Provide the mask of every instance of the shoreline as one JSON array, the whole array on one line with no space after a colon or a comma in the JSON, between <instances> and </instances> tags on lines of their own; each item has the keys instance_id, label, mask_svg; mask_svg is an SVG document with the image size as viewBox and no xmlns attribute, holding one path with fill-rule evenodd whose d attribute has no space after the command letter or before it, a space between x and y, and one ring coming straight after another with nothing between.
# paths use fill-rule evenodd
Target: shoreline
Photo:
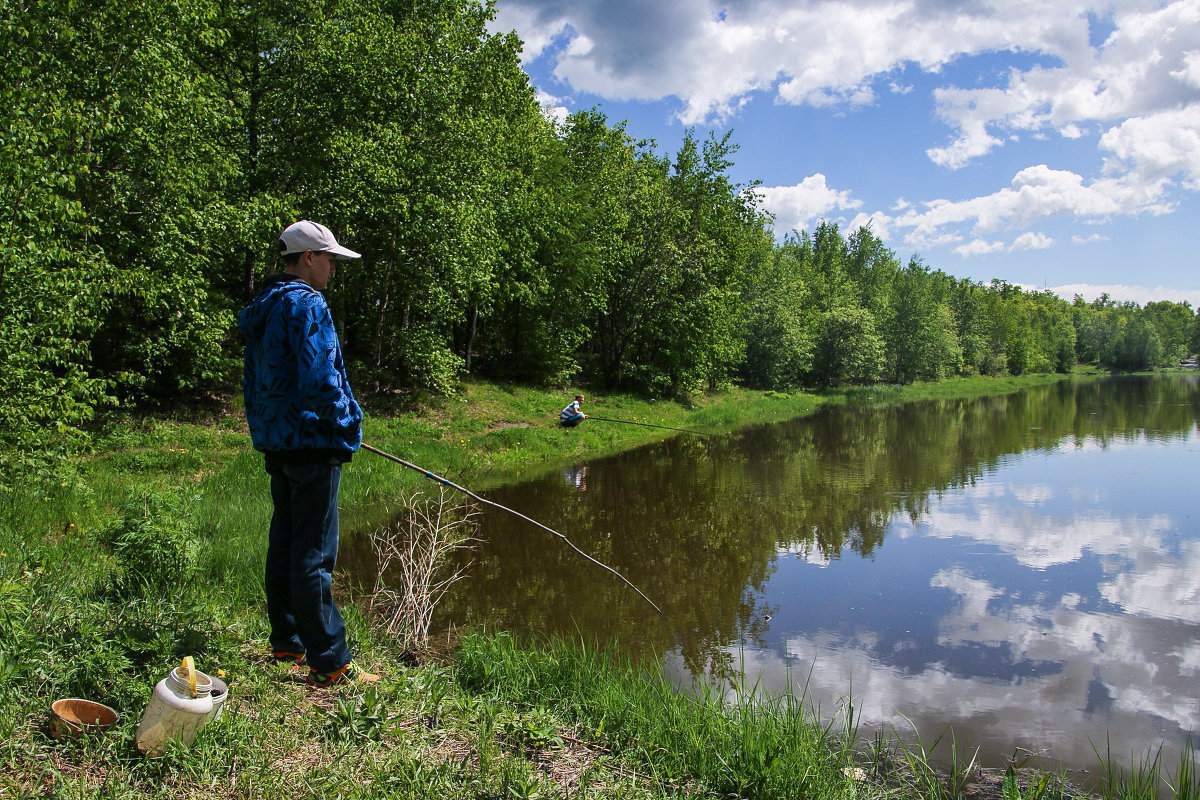
<instances>
[{"instance_id":1,"label":"shoreline","mask_svg":"<svg viewBox=\"0 0 1200 800\"><path fill-rule=\"evenodd\" d=\"M144 794L167 780L183 794L226 797L293 796L297 780L309 785L308 797L343 793L367 796L710 796L713 790L763 797L794 796L794 773L808 773L808 794L827 800L926 796L948 779L972 797L999 797L1002 782L992 770L936 774L931 754L892 751L887 774L863 762L871 743L832 738L801 710L729 714L725 703L679 698L609 656L550 641L526 650L509 645L503 632L471 633L465 650L412 660L370 615L367 595L336 580L357 660L386 678L378 693L313 693L268 666L260 578L269 503L259 455L250 451L238 409L197 421L167 414L111 419L97 437L96 452L62 473L0 496L0 721L0 755L9 766L0 780L0 794ZM683 434L619 424L559 430L556 413L576 389L550 391L472 382L455 397L432 399L367 419L368 442L477 490ZM976 379L815 395L728 391L685 404L608 394L589 399L584 413L716 431L803 417L833 403L883 404L1001 394L1072 377L1049 375L1016 379ZM133 735L153 683L183 654L194 655L199 669L223 673L231 691L220 723L205 727L194 747L146 761L132 751ZM425 479L382 458L356 456L343 477L343 531L369 531ZM46 712L52 699L75 695L106 703L122 714L116 728L103 738L60 743L46 735ZM792 760L782 773L770 753ZM568 687L564 668L578 661Z\"/></svg>"},{"instance_id":2,"label":"shoreline","mask_svg":"<svg viewBox=\"0 0 1200 800\"><path fill-rule=\"evenodd\" d=\"M485 489L534 477L584 460L601 458L685 433L587 420L572 430L557 427L558 410L577 392L586 394L585 413L719 434L756 424L767 424L808 417L825 406L840 404L887 405L938 399L957 399L1006 394L1063 380L1099 377L1107 373L1080 370L1072 374L1040 374L1009 378L954 378L934 383L851 388L823 393L724 390L683 403L671 400L654 400L618 393L590 395L587 387L543 390L477 381L465 382L456 397L431 399L396 413L369 417L364 423L364 442L473 488ZM371 525L370 498L378 494L377 486L360 492L351 486L356 476L373 479L380 469L396 473L398 485L408 490L422 483L421 477L367 453L359 453L344 472L343 513L364 521L354 529Z\"/></svg>"}]
</instances>

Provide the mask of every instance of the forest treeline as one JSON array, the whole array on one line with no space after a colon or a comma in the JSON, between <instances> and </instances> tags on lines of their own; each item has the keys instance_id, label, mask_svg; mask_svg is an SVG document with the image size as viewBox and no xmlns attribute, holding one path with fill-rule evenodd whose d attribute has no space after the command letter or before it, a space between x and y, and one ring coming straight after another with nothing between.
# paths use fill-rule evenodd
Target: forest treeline
<instances>
[{"instance_id":1,"label":"forest treeline","mask_svg":"<svg viewBox=\"0 0 1200 800\"><path fill-rule=\"evenodd\" d=\"M1071 302L999 281L983 284L951 276L914 257L903 263L868 227L846 232L827 222L778 242L753 190L728 175L736 147L729 137L700 140L689 133L670 155L592 109L558 124L544 115L520 63L516 34L489 34L490 7L471 0L144 0L0 0L0 350L0 473L27 469L50 447L70 447L97 408L235 386L241 371L233 317L275 267L271 243L283 226L300 217L320 220L365 258L341 268L328 295L358 392L416 386L446 391L464 373L549 385L573 381L667 397L732 382L773 389L1071 369L1078 361L1128 369L1174 364L1198 347L1196 317L1186 303Z\"/></svg>"}]
</instances>

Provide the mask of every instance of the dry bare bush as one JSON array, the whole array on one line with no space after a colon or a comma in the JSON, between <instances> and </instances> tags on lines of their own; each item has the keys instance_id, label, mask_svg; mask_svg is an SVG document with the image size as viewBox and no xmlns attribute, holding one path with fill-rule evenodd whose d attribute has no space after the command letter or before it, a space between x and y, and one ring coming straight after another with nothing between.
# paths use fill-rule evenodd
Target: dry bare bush
<instances>
[{"instance_id":1,"label":"dry bare bush","mask_svg":"<svg viewBox=\"0 0 1200 800\"><path fill-rule=\"evenodd\" d=\"M446 488L441 486L437 497L428 497L422 492L415 492L405 503L405 513L397 520L376 530L371 536L378 572L370 603L371 611L381 619L389 633L398 638L408 652L415 653L424 648L435 607L452 584L463 577L470 562L454 565L456 552L471 549L480 540L476 539L478 508L468 500L452 501Z\"/></svg>"}]
</instances>

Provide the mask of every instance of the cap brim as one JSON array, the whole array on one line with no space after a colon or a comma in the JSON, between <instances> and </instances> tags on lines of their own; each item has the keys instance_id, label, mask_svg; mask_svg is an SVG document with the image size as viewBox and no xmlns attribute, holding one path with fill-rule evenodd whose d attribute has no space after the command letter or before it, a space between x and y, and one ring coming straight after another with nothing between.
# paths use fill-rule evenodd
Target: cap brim
<instances>
[{"instance_id":1,"label":"cap brim","mask_svg":"<svg viewBox=\"0 0 1200 800\"><path fill-rule=\"evenodd\" d=\"M361 254L347 248L338 245L328 249L327 252L332 252L337 259L356 259L361 258Z\"/></svg>"}]
</instances>

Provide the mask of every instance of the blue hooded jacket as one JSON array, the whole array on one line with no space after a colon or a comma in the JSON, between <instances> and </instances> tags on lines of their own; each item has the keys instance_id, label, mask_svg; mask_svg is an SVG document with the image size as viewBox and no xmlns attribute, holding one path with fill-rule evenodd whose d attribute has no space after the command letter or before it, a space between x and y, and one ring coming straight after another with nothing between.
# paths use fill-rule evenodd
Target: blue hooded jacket
<instances>
[{"instance_id":1,"label":"blue hooded jacket","mask_svg":"<svg viewBox=\"0 0 1200 800\"><path fill-rule=\"evenodd\" d=\"M340 346L328 307L320 292L291 275L283 274L269 278L256 298L238 314L239 328L245 342L244 388L245 408L254 448L284 461L348 461L361 443L362 412L352 394L344 368Z\"/></svg>"}]
</instances>

